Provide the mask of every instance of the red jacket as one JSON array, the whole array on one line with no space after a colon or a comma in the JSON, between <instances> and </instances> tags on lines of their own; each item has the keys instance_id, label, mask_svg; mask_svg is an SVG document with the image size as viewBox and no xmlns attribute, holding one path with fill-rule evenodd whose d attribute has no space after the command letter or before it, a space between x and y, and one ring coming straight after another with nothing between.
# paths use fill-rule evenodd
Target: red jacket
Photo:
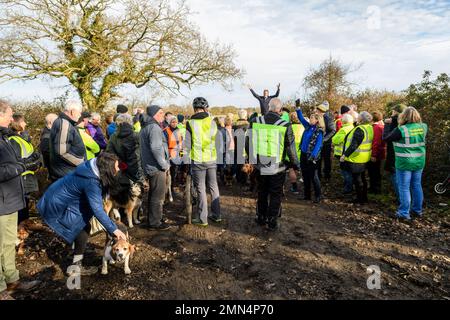
<instances>
[{"instance_id":1,"label":"red jacket","mask_svg":"<svg viewBox=\"0 0 450 320\"><path fill-rule=\"evenodd\" d=\"M335 117L336 128L336 132L340 132L339 131L342 127L342 115L339 115L336 119Z\"/></svg>"},{"instance_id":2,"label":"red jacket","mask_svg":"<svg viewBox=\"0 0 450 320\"><path fill-rule=\"evenodd\" d=\"M384 129L384 124L383 120L373 124L374 133L374 137L372 145L372 157L373 157L380 161L385 159L386 155L386 144L383 140L382 137Z\"/></svg>"}]
</instances>

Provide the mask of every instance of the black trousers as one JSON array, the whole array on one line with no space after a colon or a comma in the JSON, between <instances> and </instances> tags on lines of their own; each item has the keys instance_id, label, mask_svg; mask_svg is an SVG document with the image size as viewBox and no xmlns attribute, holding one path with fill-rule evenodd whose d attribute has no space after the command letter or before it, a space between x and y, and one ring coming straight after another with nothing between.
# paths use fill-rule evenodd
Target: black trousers
<instances>
[{"instance_id":1,"label":"black trousers","mask_svg":"<svg viewBox=\"0 0 450 320\"><path fill-rule=\"evenodd\" d=\"M353 180L353 184L354 184L357 196L356 201L359 203L366 203L368 202L367 191L367 183L365 173L365 171L358 173L353 173L352 176Z\"/></svg>"},{"instance_id":2,"label":"black trousers","mask_svg":"<svg viewBox=\"0 0 450 320\"><path fill-rule=\"evenodd\" d=\"M378 160L375 162L370 161L367 165L370 183L369 192L377 194L381 192L381 160Z\"/></svg>"},{"instance_id":3,"label":"black trousers","mask_svg":"<svg viewBox=\"0 0 450 320\"><path fill-rule=\"evenodd\" d=\"M302 173L304 188L304 199L311 199L311 183L314 187L315 197L318 198L321 196L321 185L319 177L319 163L314 164L312 161L308 161L308 155L302 152L300 160L300 164Z\"/></svg>"},{"instance_id":4,"label":"black trousers","mask_svg":"<svg viewBox=\"0 0 450 320\"><path fill-rule=\"evenodd\" d=\"M321 158L319 162L319 178L322 178L322 166L323 168L323 175L326 179L330 179L331 177L331 171L332 167L331 163L332 159L332 146L331 142L326 142L328 143L324 143L321 152Z\"/></svg>"},{"instance_id":5,"label":"black trousers","mask_svg":"<svg viewBox=\"0 0 450 320\"><path fill-rule=\"evenodd\" d=\"M90 223L88 223L83 230L79 233L74 242L75 244L74 254L77 255L81 255L85 252L91 229L91 227Z\"/></svg>"},{"instance_id":6,"label":"black trousers","mask_svg":"<svg viewBox=\"0 0 450 320\"><path fill-rule=\"evenodd\" d=\"M283 194L283 186L285 181L286 175L284 171L280 173L275 175L262 175L258 172L258 188L257 211L257 215L262 218L269 218L276 219L281 213L281 206Z\"/></svg>"}]
</instances>

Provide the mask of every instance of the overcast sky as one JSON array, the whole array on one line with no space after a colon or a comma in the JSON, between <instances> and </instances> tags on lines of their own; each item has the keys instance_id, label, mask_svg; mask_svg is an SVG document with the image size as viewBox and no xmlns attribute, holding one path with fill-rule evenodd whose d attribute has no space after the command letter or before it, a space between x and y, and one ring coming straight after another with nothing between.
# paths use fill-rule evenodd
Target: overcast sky
<instances>
[{"instance_id":1,"label":"overcast sky","mask_svg":"<svg viewBox=\"0 0 450 320\"><path fill-rule=\"evenodd\" d=\"M238 55L235 63L247 72L241 82L237 80L231 93L214 84L184 91L185 97L170 99L159 99L161 104L172 102L186 104L198 95L206 96L212 106L233 105L247 107L257 104L244 84L250 83L260 93L265 87L274 92L277 83L281 83L281 97L286 99L302 93L301 82L310 66L316 66L330 55L346 63L364 63L363 67L352 75L361 90L366 87L381 89L404 90L409 84L419 81L424 70L430 70L435 73L450 72L450 1L335 1L313 0L307 1L289 0L186 0L193 12L192 19L208 39L233 45ZM17 82L0 85L0 96L15 100L36 98L49 99L63 93L57 82L34 81L26 83ZM141 90L138 95L146 95ZM137 91L131 91L135 96Z\"/></svg>"}]
</instances>

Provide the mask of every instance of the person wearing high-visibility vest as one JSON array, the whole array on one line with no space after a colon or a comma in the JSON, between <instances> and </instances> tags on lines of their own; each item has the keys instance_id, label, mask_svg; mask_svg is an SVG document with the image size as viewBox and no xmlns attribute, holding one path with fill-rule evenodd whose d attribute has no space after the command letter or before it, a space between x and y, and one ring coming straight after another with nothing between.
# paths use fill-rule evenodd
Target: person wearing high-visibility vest
<instances>
[{"instance_id":1,"label":"person wearing high-visibility vest","mask_svg":"<svg viewBox=\"0 0 450 320\"><path fill-rule=\"evenodd\" d=\"M77 126L81 137L85 147L86 151L87 160L90 160L96 157L96 155L100 153L100 147L96 141L90 136L86 127L88 123L91 116L88 112L83 112L80 118L80 120Z\"/></svg>"},{"instance_id":2,"label":"person wearing high-visibility vest","mask_svg":"<svg viewBox=\"0 0 450 320\"><path fill-rule=\"evenodd\" d=\"M178 127L180 133L184 141L186 134L186 130L185 119L184 115L180 114L178 114L177 117L178 123L177 127Z\"/></svg>"},{"instance_id":3,"label":"person wearing high-visibility vest","mask_svg":"<svg viewBox=\"0 0 450 320\"><path fill-rule=\"evenodd\" d=\"M194 187L198 194L198 211L194 213L194 218L191 223L204 227L208 225L208 219L218 223L222 221L220 202L220 195L217 180L217 156L221 151L216 149L216 141L223 138L218 133L217 126L213 119L208 112L209 106L208 101L202 97L196 97L193 102L194 114L186 125L187 132L186 135L186 148L190 150L191 170ZM211 193L211 213L208 215L208 207L206 189L206 183Z\"/></svg>"},{"instance_id":4,"label":"person wearing high-visibility vest","mask_svg":"<svg viewBox=\"0 0 450 320\"><path fill-rule=\"evenodd\" d=\"M341 129L337 133L332 139L334 150L334 154L335 158L340 159L343 153L345 139L350 132L354 129L354 118L350 114L346 114L340 119L341 123ZM342 177L343 177L344 186L343 190L343 194L351 194L353 190L352 176L351 172L345 169L344 163L340 163Z\"/></svg>"},{"instance_id":5,"label":"person wearing high-visibility vest","mask_svg":"<svg viewBox=\"0 0 450 320\"><path fill-rule=\"evenodd\" d=\"M364 110L358 117L358 125L345 137L343 154L340 160L343 164L343 169L352 173L352 179L358 197L353 201L354 203L363 204L368 202L367 193L367 183L365 175L365 172L367 164L371 159L372 151L372 145L374 134L372 123L372 115Z\"/></svg>"},{"instance_id":6,"label":"person wearing high-visibility vest","mask_svg":"<svg viewBox=\"0 0 450 320\"><path fill-rule=\"evenodd\" d=\"M423 213L423 192L421 182L423 170L426 162L426 138L428 131L428 126L422 122L421 117L417 110L413 107L407 107L399 117L399 127L394 130L385 140L394 144L395 156L395 164L400 204L396 214L397 217L402 219L411 220L411 213L416 216L421 217Z\"/></svg>"},{"instance_id":7,"label":"person wearing high-visibility vest","mask_svg":"<svg viewBox=\"0 0 450 320\"><path fill-rule=\"evenodd\" d=\"M33 192L39 192L38 180L34 173L42 166L40 153L36 151L30 141L26 139L29 135L22 136L21 133L25 131L26 125L25 119L22 117L20 121L12 122L10 127L13 133L8 138L18 157L20 159L25 163L34 163L34 166L28 166L28 169L22 173L22 180L24 188L25 203L26 207L23 209L18 211L18 223L19 223L29 218L29 209L30 199Z\"/></svg>"},{"instance_id":8,"label":"person wearing high-visibility vest","mask_svg":"<svg viewBox=\"0 0 450 320\"><path fill-rule=\"evenodd\" d=\"M168 119L169 125L163 131L167 141L169 154L170 165L171 183L172 193L175 194L174 188L176 185L177 178L181 164L182 164L181 157L182 159L183 138L181 133L178 127L178 121L177 117L173 116Z\"/></svg>"},{"instance_id":9,"label":"person wearing high-visibility vest","mask_svg":"<svg viewBox=\"0 0 450 320\"><path fill-rule=\"evenodd\" d=\"M293 112L291 113L290 114L290 120L295 140L295 147L297 152L297 156L299 160L300 159L301 153L300 145L305 128L300 122L297 116L297 112ZM296 171L291 168L289 171L289 174L291 186L290 191L295 194L299 194L298 188L297 175Z\"/></svg>"},{"instance_id":10,"label":"person wearing high-visibility vest","mask_svg":"<svg viewBox=\"0 0 450 320\"><path fill-rule=\"evenodd\" d=\"M249 137L247 141L247 150L250 157L250 163L256 163L258 186L258 195L256 213L256 224L263 226L267 226L268 230L273 231L278 229L279 224L278 219L281 215L281 207L283 195L283 188L286 177L286 170L291 167L298 171L298 160L295 148L295 141L291 124L285 121L281 118L282 110L282 104L279 98L273 98L269 104L269 109L266 115L257 117L250 121ZM289 157L286 162L286 155Z\"/></svg>"}]
</instances>

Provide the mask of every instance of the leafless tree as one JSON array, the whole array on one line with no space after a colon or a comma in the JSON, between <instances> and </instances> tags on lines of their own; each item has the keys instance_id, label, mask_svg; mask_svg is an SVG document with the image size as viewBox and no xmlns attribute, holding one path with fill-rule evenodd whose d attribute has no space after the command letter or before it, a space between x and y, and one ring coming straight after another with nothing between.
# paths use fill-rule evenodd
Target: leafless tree
<instances>
[{"instance_id":1,"label":"leafless tree","mask_svg":"<svg viewBox=\"0 0 450 320\"><path fill-rule=\"evenodd\" d=\"M131 84L138 88L149 86L174 93L180 92L182 86L190 86L212 82L218 82L227 88L231 80L241 77L242 71L234 65L235 53L231 46L207 42L195 25L189 21L191 14L184 1L173 6L166 0L0 0L0 82L16 79L29 80L41 77L66 78L76 89L84 105L91 110L101 110L109 100L118 97L118 89L125 84Z\"/></svg>"}]
</instances>

